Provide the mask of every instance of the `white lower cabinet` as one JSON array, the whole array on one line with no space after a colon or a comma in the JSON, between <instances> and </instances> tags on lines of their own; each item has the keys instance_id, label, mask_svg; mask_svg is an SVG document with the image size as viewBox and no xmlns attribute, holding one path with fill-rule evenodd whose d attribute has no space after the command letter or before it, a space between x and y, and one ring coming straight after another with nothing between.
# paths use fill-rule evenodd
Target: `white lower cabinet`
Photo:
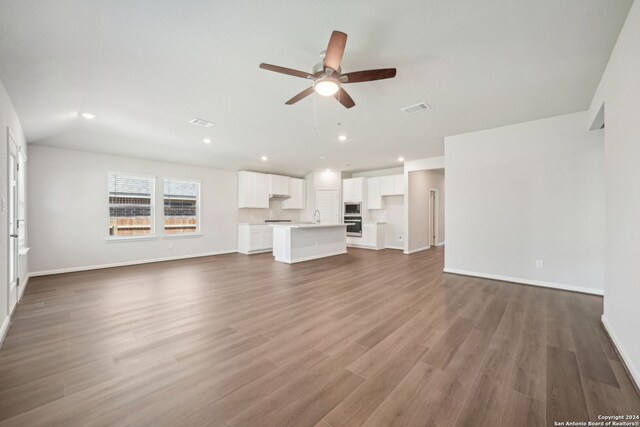
<instances>
[{"instance_id":1,"label":"white lower cabinet","mask_svg":"<svg viewBox=\"0 0 640 427\"><path fill-rule=\"evenodd\" d=\"M253 224L238 224L238 253L248 254L272 251L273 246L273 229L269 225Z\"/></svg>"},{"instance_id":2,"label":"white lower cabinet","mask_svg":"<svg viewBox=\"0 0 640 427\"><path fill-rule=\"evenodd\" d=\"M362 237L353 237L351 236L347 237L347 245L350 246L379 250L385 248L385 223L364 223L362 229Z\"/></svg>"}]
</instances>

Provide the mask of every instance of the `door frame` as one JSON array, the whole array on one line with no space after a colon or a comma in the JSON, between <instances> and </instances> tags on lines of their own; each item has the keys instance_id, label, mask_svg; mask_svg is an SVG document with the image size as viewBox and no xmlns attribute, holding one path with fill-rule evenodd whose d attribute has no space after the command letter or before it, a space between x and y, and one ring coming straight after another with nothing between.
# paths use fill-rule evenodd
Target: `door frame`
<instances>
[{"instance_id":1,"label":"door frame","mask_svg":"<svg viewBox=\"0 0 640 427\"><path fill-rule=\"evenodd\" d=\"M337 202L336 209L338 217L336 224L342 223L342 219L340 216L344 214L344 208L340 206L340 201L341 199L340 194L340 190L334 189L317 189L315 196L315 207L318 211L318 197L320 193L335 193L336 197L336 204ZM325 224L333 224L331 223L325 222ZM322 222L322 215L321 217L321 224ZM315 216L315 210L314 213Z\"/></svg>"},{"instance_id":2,"label":"door frame","mask_svg":"<svg viewBox=\"0 0 640 427\"><path fill-rule=\"evenodd\" d=\"M433 239L433 246L438 246L439 242L439 189L429 188L429 230L429 245L430 247ZM434 194L434 198L431 197L432 193ZM433 218L431 218L431 213L433 213ZM431 229L433 226L433 232Z\"/></svg>"},{"instance_id":3,"label":"door frame","mask_svg":"<svg viewBox=\"0 0 640 427\"><path fill-rule=\"evenodd\" d=\"M11 128L7 126L7 233L7 282L8 286L7 291L7 311L10 316L17 304L19 297L19 241L17 237L10 237L13 235L17 236L19 232L18 228L19 202L18 198L20 193L19 182L19 170L20 156L18 146L11 132ZM12 269L11 262L13 261L13 265L14 280L12 281L11 273ZM13 197L11 197L12 193L11 186L14 186L13 191ZM15 161L12 169L12 157ZM13 215L13 224L10 222ZM12 181L12 171L14 176ZM13 259L11 255L13 249Z\"/></svg>"}]
</instances>

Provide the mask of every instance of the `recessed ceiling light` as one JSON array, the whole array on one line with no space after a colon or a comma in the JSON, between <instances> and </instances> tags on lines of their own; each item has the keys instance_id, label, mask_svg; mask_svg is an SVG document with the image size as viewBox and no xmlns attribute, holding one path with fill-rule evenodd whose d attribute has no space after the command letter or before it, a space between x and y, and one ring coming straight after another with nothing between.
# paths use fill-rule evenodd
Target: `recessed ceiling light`
<instances>
[{"instance_id":1,"label":"recessed ceiling light","mask_svg":"<svg viewBox=\"0 0 640 427\"><path fill-rule=\"evenodd\" d=\"M88 113L84 112L86 113L81 113L81 116L86 119L94 119L96 116L90 113Z\"/></svg>"},{"instance_id":2,"label":"recessed ceiling light","mask_svg":"<svg viewBox=\"0 0 640 427\"><path fill-rule=\"evenodd\" d=\"M319 158L322 160L326 160L328 158L325 156L320 156Z\"/></svg>"},{"instance_id":3,"label":"recessed ceiling light","mask_svg":"<svg viewBox=\"0 0 640 427\"><path fill-rule=\"evenodd\" d=\"M204 138L202 141L206 144L211 144L212 142L212 140L208 138Z\"/></svg>"},{"instance_id":4,"label":"recessed ceiling light","mask_svg":"<svg viewBox=\"0 0 640 427\"><path fill-rule=\"evenodd\" d=\"M398 161L400 162L404 162L405 158L404 160L404 157L398 157Z\"/></svg>"},{"instance_id":5,"label":"recessed ceiling light","mask_svg":"<svg viewBox=\"0 0 640 427\"><path fill-rule=\"evenodd\" d=\"M263 161L267 161L268 159L268 157L266 156L262 156L261 159Z\"/></svg>"},{"instance_id":6,"label":"recessed ceiling light","mask_svg":"<svg viewBox=\"0 0 640 427\"><path fill-rule=\"evenodd\" d=\"M338 138L341 141L346 141L347 137L344 135L339 135Z\"/></svg>"}]
</instances>

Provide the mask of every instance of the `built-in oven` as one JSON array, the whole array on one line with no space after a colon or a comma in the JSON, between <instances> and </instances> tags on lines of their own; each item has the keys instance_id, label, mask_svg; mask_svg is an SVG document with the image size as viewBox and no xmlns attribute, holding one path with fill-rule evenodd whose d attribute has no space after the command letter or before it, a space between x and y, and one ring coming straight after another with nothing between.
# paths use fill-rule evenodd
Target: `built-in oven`
<instances>
[{"instance_id":1,"label":"built-in oven","mask_svg":"<svg viewBox=\"0 0 640 427\"><path fill-rule=\"evenodd\" d=\"M361 203L346 202L345 205L344 212L345 216L360 216L361 214Z\"/></svg>"},{"instance_id":2,"label":"built-in oven","mask_svg":"<svg viewBox=\"0 0 640 427\"><path fill-rule=\"evenodd\" d=\"M362 237L362 216L354 216L344 215L344 222L347 226L346 231L347 236L352 237Z\"/></svg>"}]
</instances>

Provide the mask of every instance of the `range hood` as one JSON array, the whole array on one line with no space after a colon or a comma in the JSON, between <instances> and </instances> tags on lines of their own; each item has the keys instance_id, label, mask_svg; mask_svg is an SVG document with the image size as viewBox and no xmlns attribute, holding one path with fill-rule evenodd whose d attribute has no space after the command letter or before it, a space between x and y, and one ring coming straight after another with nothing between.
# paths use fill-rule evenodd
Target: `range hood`
<instances>
[{"instance_id":1,"label":"range hood","mask_svg":"<svg viewBox=\"0 0 640 427\"><path fill-rule=\"evenodd\" d=\"M282 194L269 194L269 199L279 200L283 200L288 199L292 196L288 195Z\"/></svg>"}]
</instances>

